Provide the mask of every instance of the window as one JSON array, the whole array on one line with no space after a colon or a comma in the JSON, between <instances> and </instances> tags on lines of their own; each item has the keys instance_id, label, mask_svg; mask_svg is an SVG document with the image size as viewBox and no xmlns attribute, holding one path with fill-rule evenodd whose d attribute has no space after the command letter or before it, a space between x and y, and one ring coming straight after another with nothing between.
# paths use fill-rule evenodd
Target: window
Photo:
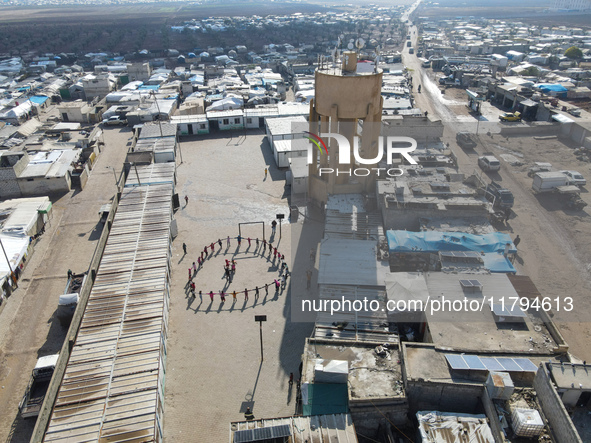
<instances>
[{"instance_id":1,"label":"window","mask_svg":"<svg viewBox=\"0 0 591 443\"><path fill-rule=\"evenodd\" d=\"M202 129L206 129L205 123L204 125L203 123L199 125L199 128Z\"/></svg>"},{"instance_id":2,"label":"window","mask_svg":"<svg viewBox=\"0 0 591 443\"><path fill-rule=\"evenodd\" d=\"M224 125L228 125L229 123L229 119L223 119L223 123Z\"/></svg>"},{"instance_id":3,"label":"window","mask_svg":"<svg viewBox=\"0 0 591 443\"><path fill-rule=\"evenodd\" d=\"M239 124L241 123L240 118L235 118L234 121L235 124Z\"/></svg>"},{"instance_id":4,"label":"window","mask_svg":"<svg viewBox=\"0 0 591 443\"><path fill-rule=\"evenodd\" d=\"M247 118L246 121L247 124L251 124L252 122L252 118Z\"/></svg>"}]
</instances>

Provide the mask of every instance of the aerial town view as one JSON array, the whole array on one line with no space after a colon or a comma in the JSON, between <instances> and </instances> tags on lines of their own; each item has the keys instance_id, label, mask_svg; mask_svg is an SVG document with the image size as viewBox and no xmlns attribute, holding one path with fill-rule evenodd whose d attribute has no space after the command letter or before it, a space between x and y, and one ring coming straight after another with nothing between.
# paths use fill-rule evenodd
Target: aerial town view
<instances>
[{"instance_id":1,"label":"aerial town view","mask_svg":"<svg viewBox=\"0 0 591 443\"><path fill-rule=\"evenodd\" d=\"M0 8L0 443L40 442L211 443L591 443L591 192L591 64L591 0L353 0L349 3L313 0L4 0Z\"/></svg>"}]
</instances>

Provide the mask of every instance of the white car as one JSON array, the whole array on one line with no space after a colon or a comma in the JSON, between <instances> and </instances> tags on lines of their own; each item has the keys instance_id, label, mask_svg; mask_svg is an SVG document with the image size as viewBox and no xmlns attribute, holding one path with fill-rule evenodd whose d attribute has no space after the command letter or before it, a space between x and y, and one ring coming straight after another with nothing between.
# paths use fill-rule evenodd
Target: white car
<instances>
[{"instance_id":1,"label":"white car","mask_svg":"<svg viewBox=\"0 0 591 443\"><path fill-rule=\"evenodd\" d=\"M586 185L586 180L579 172L575 171L564 170L559 172L563 173L562 174L566 175L570 184L581 187Z\"/></svg>"},{"instance_id":2,"label":"white car","mask_svg":"<svg viewBox=\"0 0 591 443\"><path fill-rule=\"evenodd\" d=\"M107 126L118 125L127 125L127 120L121 117L116 115L117 116L112 116L102 121L102 124Z\"/></svg>"},{"instance_id":3,"label":"white car","mask_svg":"<svg viewBox=\"0 0 591 443\"><path fill-rule=\"evenodd\" d=\"M478 164L481 169L486 172L491 172L500 170L501 166L500 162L495 156L485 155L487 156L482 156L478 158Z\"/></svg>"}]
</instances>

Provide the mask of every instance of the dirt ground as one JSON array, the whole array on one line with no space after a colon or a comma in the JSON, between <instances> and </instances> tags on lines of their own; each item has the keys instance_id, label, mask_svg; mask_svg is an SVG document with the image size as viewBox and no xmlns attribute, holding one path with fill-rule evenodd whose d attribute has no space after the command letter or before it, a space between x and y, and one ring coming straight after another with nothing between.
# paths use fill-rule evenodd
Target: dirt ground
<instances>
[{"instance_id":1,"label":"dirt ground","mask_svg":"<svg viewBox=\"0 0 591 443\"><path fill-rule=\"evenodd\" d=\"M531 189L532 179L527 176L528 169L534 161L550 162L555 170L575 170L591 179L591 165L576 159L573 152L575 147L570 140L527 137L501 138L498 134L492 137L480 136L484 149L495 153L503 165L501 174L493 174L491 178L498 179L515 194L514 215L505 226L498 226L498 230L507 231L522 238L517 263L520 272L530 276L542 294L553 298L571 296L574 301L573 313L555 309L555 319L574 355L583 360L591 360L591 349L588 342L591 337L591 285L589 272L591 268L591 242L590 205L581 211L564 210L563 199L556 194L535 195ZM591 205L591 194L584 187L580 196ZM523 164L515 164L511 154Z\"/></svg>"},{"instance_id":2,"label":"dirt ground","mask_svg":"<svg viewBox=\"0 0 591 443\"><path fill-rule=\"evenodd\" d=\"M535 162L550 162L555 170L575 170L591 181L591 163L582 162L576 158L573 150L579 146L566 139L528 136L506 138L499 133L504 125L499 123L498 116L504 111L488 103L483 103L483 114L479 120L468 112L465 89L459 88L447 88L443 94L436 82L441 73L422 69L415 56L410 56L405 49L403 54L405 65L411 68L415 87L419 82L423 85L421 94L415 93L416 106L429 112L430 116L441 119L445 127L443 141L450 144L457 156L460 169L467 175L481 171L477 166L477 157L490 151L501 160L502 168L500 172L483 176L487 180L498 181L513 192L515 199L513 213L508 223L494 226L499 231L508 233L513 237L520 235L521 240L515 265L520 274L530 276L543 297L559 298L563 302L565 297L573 297L574 310L570 312L564 311L564 302L559 309L553 308L553 319L560 329L574 356L582 360L591 361L591 281L590 277L591 265L591 194L588 190L591 185L582 189L581 196L589 205L581 211L564 210L562 199L555 194L535 195L531 189L532 179L527 176L528 168ZM455 141L456 132L467 131L475 134L478 128L478 144L474 151L465 151L458 147Z\"/></svg>"},{"instance_id":3,"label":"dirt ground","mask_svg":"<svg viewBox=\"0 0 591 443\"><path fill-rule=\"evenodd\" d=\"M560 309L553 308L553 319L560 329L574 356L579 359L589 361L591 357L589 342L591 338L591 285L589 273L591 269L591 242L590 205L580 211L565 210L561 197L555 194L535 195L531 188L532 178L527 176L528 169L534 161L550 162L555 170L575 170L591 179L591 165L576 159L573 152L575 147L570 141L558 138L511 137L507 139L499 134L486 135L481 133L477 150L466 152L459 148L455 149L461 169L466 175L478 170L476 166L477 157L485 152L492 152L502 163L501 172L484 174L485 180L494 180L501 183L513 192L515 199L512 215L508 222L495 225L497 231L509 233L514 239L518 234L522 240L518 248L518 254L515 264L519 274L530 276L543 297L559 298L562 303ZM448 126L443 139L455 147L455 130ZM567 313L564 303L565 297L572 297L574 309ZM584 187L580 195L587 203L591 203L591 193Z\"/></svg>"}]
</instances>

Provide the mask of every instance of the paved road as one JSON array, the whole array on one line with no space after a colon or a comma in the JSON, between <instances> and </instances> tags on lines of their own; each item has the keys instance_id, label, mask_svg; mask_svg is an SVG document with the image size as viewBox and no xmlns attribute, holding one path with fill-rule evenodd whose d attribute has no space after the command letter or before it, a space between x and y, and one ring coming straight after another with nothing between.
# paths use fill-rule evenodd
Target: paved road
<instances>
[{"instance_id":1,"label":"paved road","mask_svg":"<svg viewBox=\"0 0 591 443\"><path fill-rule=\"evenodd\" d=\"M80 192L72 191L53 202L51 217L45 233L35 244L33 253L19 283L19 288L5 303L0 314L0 412L0 441L28 442L35 424L34 420L21 420L18 416L18 405L25 391L32 370L38 357L58 352L61 348L66 331L54 316L59 295L63 293L67 280L67 270L71 269L76 273L86 271L102 229L102 225L98 223L98 211L101 205L108 202L116 191L113 171L106 166L115 165L119 173L126 151L126 144L131 134L131 129L107 129L104 136L105 148L99 157L84 190Z\"/></svg>"}]
</instances>

